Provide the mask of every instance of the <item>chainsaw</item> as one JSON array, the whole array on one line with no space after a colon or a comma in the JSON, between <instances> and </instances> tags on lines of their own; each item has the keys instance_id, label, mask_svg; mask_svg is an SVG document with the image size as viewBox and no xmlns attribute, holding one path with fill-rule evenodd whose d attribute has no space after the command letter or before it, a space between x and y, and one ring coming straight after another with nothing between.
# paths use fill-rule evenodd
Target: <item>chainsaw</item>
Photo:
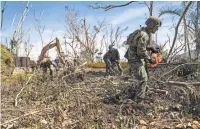
<instances>
[{"instance_id":1,"label":"chainsaw","mask_svg":"<svg viewBox=\"0 0 200 129\"><path fill-rule=\"evenodd\" d=\"M176 63L166 63L162 58L162 56L160 52L159 48L148 48L151 52L151 57L155 62L155 64L150 64L148 63L146 67L147 73L148 71L148 70L152 72L156 71L156 69L159 69L160 73L163 73L165 71L169 71L174 69L175 74L178 76L185 76L195 73L197 70L198 65L200 65L199 63L186 63L182 62Z\"/></svg>"}]
</instances>

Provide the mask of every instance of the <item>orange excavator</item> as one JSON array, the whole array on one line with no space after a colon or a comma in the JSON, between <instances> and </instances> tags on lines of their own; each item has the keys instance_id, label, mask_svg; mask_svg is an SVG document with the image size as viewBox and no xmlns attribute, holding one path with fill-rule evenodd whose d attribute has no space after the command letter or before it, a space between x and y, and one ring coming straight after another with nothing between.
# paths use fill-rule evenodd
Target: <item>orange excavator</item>
<instances>
[{"instance_id":1,"label":"orange excavator","mask_svg":"<svg viewBox=\"0 0 200 129\"><path fill-rule=\"evenodd\" d=\"M40 63L45 57L46 52L50 49L54 48L55 46L57 49L57 51L59 55L59 58L62 64L65 65L65 62L63 58L63 52L61 52L61 46L59 41L57 38L55 39L49 43L45 46L43 48L39 57L38 63ZM56 42L53 41L57 40L56 41Z\"/></svg>"}]
</instances>

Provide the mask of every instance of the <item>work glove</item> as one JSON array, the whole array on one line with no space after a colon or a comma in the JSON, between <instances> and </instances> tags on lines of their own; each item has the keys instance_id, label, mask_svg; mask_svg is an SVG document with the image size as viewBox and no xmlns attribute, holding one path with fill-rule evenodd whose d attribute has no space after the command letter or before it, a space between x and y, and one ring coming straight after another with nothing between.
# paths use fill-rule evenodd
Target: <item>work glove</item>
<instances>
[{"instance_id":1,"label":"work glove","mask_svg":"<svg viewBox=\"0 0 200 129\"><path fill-rule=\"evenodd\" d=\"M147 63L153 64L156 64L156 61L150 58L151 59L147 59L147 58L143 60Z\"/></svg>"}]
</instances>

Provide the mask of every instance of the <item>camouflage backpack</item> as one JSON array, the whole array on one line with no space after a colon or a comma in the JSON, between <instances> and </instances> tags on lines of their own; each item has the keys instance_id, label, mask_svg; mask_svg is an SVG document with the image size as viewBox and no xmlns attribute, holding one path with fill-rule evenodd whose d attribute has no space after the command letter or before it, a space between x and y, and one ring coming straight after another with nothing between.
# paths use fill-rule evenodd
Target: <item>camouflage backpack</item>
<instances>
[{"instance_id":1,"label":"camouflage backpack","mask_svg":"<svg viewBox=\"0 0 200 129\"><path fill-rule=\"evenodd\" d=\"M126 42L127 43L125 44L130 46L132 44L133 44L134 39L136 35L137 35L141 32L142 28L138 29L132 33L130 34L129 35ZM127 60L128 58L128 50L129 50L128 48L124 56Z\"/></svg>"}]
</instances>

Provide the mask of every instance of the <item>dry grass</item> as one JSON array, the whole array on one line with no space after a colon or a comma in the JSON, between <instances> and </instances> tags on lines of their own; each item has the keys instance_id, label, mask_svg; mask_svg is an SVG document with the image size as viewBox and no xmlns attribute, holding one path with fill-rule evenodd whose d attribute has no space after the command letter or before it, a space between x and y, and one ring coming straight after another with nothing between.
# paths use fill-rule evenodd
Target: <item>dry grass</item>
<instances>
[{"instance_id":1,"label":"dry grass","mask_svg":"<svg viewBox=\"0 0 200 129\"><path fill-rule=\"evenodd\" d=\"M14 107L14 99L26 82L23 80L18 80L14 83L2 83L2 124L2 128L9 126L15 128L50 128L77 129L81 128L90 129L112 129L110 128L119 129L123 129L130 128L135 129L144 127L151 128L162 128L167 127L171 128L181 124L184 126L195 120L200 120L199 115L200 115L199 95L197 94L195 99L193 91L199 91L200 86L188 86L194 90L189 91L187 87L174 86L163 83L165 80L158 82L152 79L149 82L150 90L147 98L141 102L136 102L129 98L126 97L133 93L129 90L136 85L137 81L130 77L108 76L104 78L104 72L100 69L93 70L87 69L84 74L84 80L75 74L63 79L59 77L51 81L47 78L45 81L38 77L33 77L27 86L20 95L18 99L18 106ZM152 78L157 78L161 75L160 70L155 70L153 74L151 72ZM171 80L179 81L183 79L171 75L167 75ZM167 93L157 91L160 90L167 91ZM189 80L186 81L190 84Z\"/></svg>"}]
</instances>

